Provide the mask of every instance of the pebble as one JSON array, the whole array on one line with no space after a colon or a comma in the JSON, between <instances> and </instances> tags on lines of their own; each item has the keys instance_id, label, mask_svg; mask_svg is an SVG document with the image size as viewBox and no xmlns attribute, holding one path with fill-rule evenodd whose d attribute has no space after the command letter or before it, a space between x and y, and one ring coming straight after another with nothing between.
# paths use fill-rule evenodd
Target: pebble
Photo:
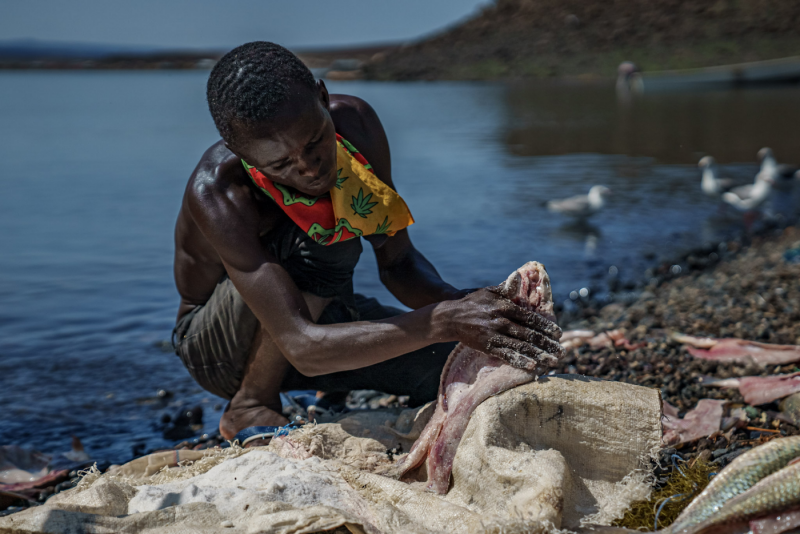
<instances>
[{"instance_id":1,"label":"pebble","mask_svg":"<svg viewBox=\"0 0 800 534\"><path fill-rule=\"evenodd\" d=\"M715 463L719 463L723 465L727 465L730 461L747 451L750 450L750 447L746 448L743 448L718 457L714 461Z\"/></svg>"},{"instance_id":2,"label":"pebble","mask_svg":"<svg viewBox=\"0 0 800 534\"><path fill-rule=\"evenodd\" d=\"M724 449L717 449L712 452L712 454L715 459L720 457L729 453L731 451L727 448L722 448Z\"/></svg>"}]
</instances>

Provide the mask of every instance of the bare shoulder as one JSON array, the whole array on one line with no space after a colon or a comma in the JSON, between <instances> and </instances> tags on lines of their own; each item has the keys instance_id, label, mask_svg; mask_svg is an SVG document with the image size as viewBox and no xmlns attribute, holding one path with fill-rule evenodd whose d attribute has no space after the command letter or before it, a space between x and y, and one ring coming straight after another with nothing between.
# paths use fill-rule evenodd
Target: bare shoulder
<instances>
[{"instance_id":1,"label":"bare shoulder","mask_svg":"<svg viewBox=\"0 0 800 534\"><path fill-rule=\"evenodd\" d=\"M265 210L269 210L269 205L251 185L239 159L220 141L209 148L203 155L188 183L185 194L185 204L192 218L204 234L213 241L213 235L223 238L226 231L240 232L244 230L258 234L264 221Z\"/></svg>"},{"instance_id":2,"label":"bare shoulder","mask_svg":"<svg viewBox=\"0 0 800 534\"><path fill-rule=\"evenodd\" d=\"M378 177L390 186L394 187L391 171L391 160L388 139L377 113L369 103L359 97L340 94L331 94L331 100L330 113L336 127L336 131L355 146L372 165Z\"/></svg>"},{"instance_id":3,"label":"bare shoulder","mask_svg":"<svg viewBox=\"0 0 800 534\"><path fill-rule=\"evenodd\" d=\"M192 174L187 186L186 192L187 198L192 203L204 200L219 193L223 193L239 182L243 182L244 172L235 155L225 147L223 142L219 141L206 150Z\"/></svg>"}]
</instances>

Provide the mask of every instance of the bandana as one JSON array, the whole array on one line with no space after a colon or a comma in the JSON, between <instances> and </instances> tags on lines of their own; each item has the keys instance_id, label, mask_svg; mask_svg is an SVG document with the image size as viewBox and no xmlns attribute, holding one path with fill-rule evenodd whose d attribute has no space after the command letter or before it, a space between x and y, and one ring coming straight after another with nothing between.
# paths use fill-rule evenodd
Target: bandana
<instances>
[{"instance_id":1,"label":"bandana","mask_svg":"<svg viewBox=\"0 0 800 534\"><path fill-rule=\"evenodd\" d=\"M294 189L271 181L254 167L242 160L246 171L256 185L268 196L302 229L319 244L328 245L358 237L376 234L392 235L415 222L403 199L390 187L378 179L371 166L352 144L337 134L337 180L335 185L328 193L315 197L307 197Z\"/></svg>"}]
</instances>

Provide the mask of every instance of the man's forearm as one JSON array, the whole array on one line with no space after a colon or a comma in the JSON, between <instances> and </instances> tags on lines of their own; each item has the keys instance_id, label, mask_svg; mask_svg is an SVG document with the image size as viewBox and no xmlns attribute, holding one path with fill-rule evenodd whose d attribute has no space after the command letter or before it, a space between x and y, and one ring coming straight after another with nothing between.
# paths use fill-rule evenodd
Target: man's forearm
<instances>
[{"instance_id":1,"label":"man's forearm","mask_svg":"<svg viewBox=\"0 0 800 534\"><path fill-rule=\"evenodd\" d=\"M434 303L464 297L464 292L458 290L443 280L430 262L414 248L406 257L386 268L380 270L381 281L398 300L410 308L417 309Z\"/></svg>"},{"instance_id":2,"label":"man's forearm","mask_svg":"<svg viewBox=\"0 0 800 534\"><path fill-rule=\"evenodd\" d=\"M366 321L320 326L310 322L296 335L277 334L274 339L284 355L297 370L306 376L312 376L356 369L376 364L435 343L456 340L448 325L446 304L434 304L402 315L378 321Z\"/></svg>"}]
</instances>

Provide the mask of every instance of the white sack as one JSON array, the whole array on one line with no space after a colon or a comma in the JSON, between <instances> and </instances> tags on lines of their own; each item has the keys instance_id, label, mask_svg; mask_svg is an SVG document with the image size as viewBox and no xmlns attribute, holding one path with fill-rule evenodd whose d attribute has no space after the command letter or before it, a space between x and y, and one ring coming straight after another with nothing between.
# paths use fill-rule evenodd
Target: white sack
<instances>
[{"instance_id":1,"label":"white sack","mask_svg":"<svg viewBox=\"0 0 800 534\"><path fill-rule=\"evenodd\" d=\"M0 532L155 532L306 533L338 528L357 533L391 533L552 532L556 527L575 529L583 522L606 524L621 516L632 501L648 497L649 460L661 443L661 405L659 391L627 384L565 375L544 378L489 399L475 410L455 458L450 491L444 497L423 491L423 483L405 483L383 475L393 470L386 450L400 446L407 452L432 411L429 407L401 413L371 412L349 414L336 423L308 426L262 448L213 450L191 466L167 468L154 475L136 477L133 469L86 477L78 488L59 494L43 505L0 519Z\"/></svg>"}]
</instances>

